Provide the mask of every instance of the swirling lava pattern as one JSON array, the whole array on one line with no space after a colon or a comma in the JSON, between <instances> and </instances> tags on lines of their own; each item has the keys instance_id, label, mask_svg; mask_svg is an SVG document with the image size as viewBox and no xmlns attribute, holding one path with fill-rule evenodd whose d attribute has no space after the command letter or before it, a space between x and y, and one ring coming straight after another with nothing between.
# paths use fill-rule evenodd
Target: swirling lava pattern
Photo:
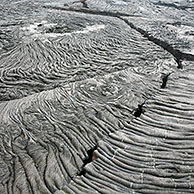
<instances>
[{"instance_id":1,"label":"swirling lava pattern","mask_svg":"<svg viewBox=\"0 0 194 194\"><path fill-rule=\"evenodd\" d=\"M126 193L162 194L193 193L194 189L193 165L194 161L193 143L194 133L193 128L194 102L192 98L194 93L193 80L193 48L191 39L194 22L191 16L193 12L193 1L184 1L169 3L165 1L159 2L144 0L138 1L96 1L90 0L86 1L88 8L82 8L82 3L71 4L70 0L65 1L59 0L54 1L44 0L31 2L23 0L6 1L2 0L0 4L0 140L0 194L63 194ZM187 29L184 35L178 28L182 27L180 22L187 23ZM178 27L173 32L162 27L172 25ZM184 44L186 36L188 43Z\"/></svg>"},{"instance_id":2,"label":"swirling lava pattern","mask_svg":"<svg viewBox=\"0 0 194 194\"><path fill-rule=\"evenodd\" d=\"M135 30L129 29L126 24L118 19L93 16L88 20L87 17L73 14L63 14L63 18L68 18L68 22L63 19L64 23L62 27L60 19L62 14L53 13L53 18L60 21L59 24L47 21L48 24L38 22L44 26L33 25L36 27L29 26L23 27L18 36L24 42L19 44L11 50L2 53L1 58L1 86L3 89L0 96L2 100L7 100L19 98L41 91L55 88L71 82L79 81L93 77L97 75L101 75L129 68L131 68L140 73L145 74L157 73L159 77L162 70L157 71L162 68L164 72L176 66L172 56L159 47L155 45L139 35ZM47 33L44 31L60 28L62 33ZM64 29L67 24L70 32L65 33ZM57 38L52 38L53 34Z\"/></svg>"}]
</instances>

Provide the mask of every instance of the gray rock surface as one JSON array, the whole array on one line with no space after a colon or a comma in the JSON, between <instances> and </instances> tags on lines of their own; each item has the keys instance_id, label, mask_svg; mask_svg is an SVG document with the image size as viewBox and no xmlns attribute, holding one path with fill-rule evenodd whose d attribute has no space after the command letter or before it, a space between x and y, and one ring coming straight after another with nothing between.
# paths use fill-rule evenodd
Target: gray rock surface
<instances>
[{"instance_id":1,"label":"gray rock surface","mask_svg":"<svg viewBox=\"0 0 194 194\"><path fill-rule=\"evenodd\" d=\"M31 1L19 0L1 0L0 5L0 124L0 194L57 194L130 193L162 194L193 193L194 189L193 167L194 163L194 133L193 129L194 119L193 81L194 61L194 21L193 17L194 9L194 2L189 0L173 1L142 0L138 1L122 0L117 1L101 0L74 1L68 0L37 0Z\"/></svg>"}]
</instances>

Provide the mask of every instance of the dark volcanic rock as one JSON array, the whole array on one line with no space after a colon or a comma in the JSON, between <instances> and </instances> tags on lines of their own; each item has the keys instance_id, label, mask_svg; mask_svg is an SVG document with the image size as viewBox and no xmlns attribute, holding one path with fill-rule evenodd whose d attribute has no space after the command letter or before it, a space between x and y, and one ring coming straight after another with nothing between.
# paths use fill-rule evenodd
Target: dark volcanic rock
<instances>
[{"instance_id":1,"label":"dark volcanic rock","mask_svg":"<svg viewBox=\"0 0 194 194\"><path fill-rule=\"evenodd\" d=\"M193 160L194 156L193 149L193 132L192 125L194 124L193 117L194 112L193 105L194 102L192 98L193 92L193 70L186 75L182 73L172 76L174 80L169 82L169 87L164 92L160 91L144 104L146 111L140 118L134 120L128 125L116 132L112 133L106 138L98 143L98 149L95 153L98 159L85 167L86 173L84 177L78 177L74 180L63 190L67 191L71 190L77 193L88 192L93 188L93 192L96 190L100 193L120 192L125 193L193 193L194 188L193 181ZM90 183L91 187L83 186L82 182Z\"/></svg>"},{"instance_id":2,"label":"dark volcanic rock","mask_svg":"<svg viewBox=\"0 0 194 194\"><path fill-rule=\"evenodd\" d=\"M102 75L129 68L140 73L145 75L154 74L159 77L162 72L171 72L176 65L173 56L162 48L149 41L135 30L130 28L126 23L118 18L107 17L91 15L90 16L73 13L66 13L54 10L52 13L48 14L46 19L39 20L31 24L26 24L21 27L15 35L20 43L12 49L8 49L2 48L2 53L0 57L1 86L4 90L0 91L0 100L7 100L19 98L27 95L61 86L67 83L88 79L98 75Z\"/></svg>"},{"instance_id":3,"label":"dark volcanic rock","mask_svg":"<svg viewBox=\"0 0 194 194\"><path fill-rule=\"evenodd\" d=\"M4 194L57 194L74 193L78 194L107 193L145 193L149 194L192 193L194 189L193 168L194 155L193 111L194 102L192 98L194 93L193 81L194 53L194 36L193 1L167 1L145 0L135 1L121 0L117 1L101 0L96 1L46 0L36 1L1 0L0 5L0 132L0 193Z\"/></svg>"}]
</instances>

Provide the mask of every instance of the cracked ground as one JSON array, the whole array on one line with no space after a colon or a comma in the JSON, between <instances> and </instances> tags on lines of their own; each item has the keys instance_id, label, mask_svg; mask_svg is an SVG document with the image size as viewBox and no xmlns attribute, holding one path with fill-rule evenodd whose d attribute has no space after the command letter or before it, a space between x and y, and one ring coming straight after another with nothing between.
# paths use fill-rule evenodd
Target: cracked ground
<instances>
[{"instance_id":1,"label":"cracked ground","mask_svg":"<svg viewBox=\"0 0 194 194\"><path fill-rule=\"evenodd\" d=\"M194 65L194 0L161 0L95 0L80 1L62 0L36 0L32 1L20 0L1 0L0 5L0 194L91 194L95 193L110 194L171 194L194 193Z\"/></svg>"}]
</instances>

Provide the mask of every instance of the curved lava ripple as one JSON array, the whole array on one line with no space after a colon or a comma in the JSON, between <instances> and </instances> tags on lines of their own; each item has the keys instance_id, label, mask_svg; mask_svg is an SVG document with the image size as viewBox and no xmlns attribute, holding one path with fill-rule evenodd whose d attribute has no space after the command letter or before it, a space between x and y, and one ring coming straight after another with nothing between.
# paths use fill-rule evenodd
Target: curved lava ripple
<instances>
[{"instance_id":1,"label":"curved lava ripple","mask_svg":"<svg viewBox=\"0 0 194 194\"><path fill-rule=\"evenodd\" d=\"M194 37L194 2L187 0L175 1L161 0L120 1L90 0L84 1L58 0L54 1L46 0L35 0L30 2L25 0L1 0L0 5L0 155L0 194L63 194L124 193L161 194L194 193L194 154L193 150L194 146L194 106L193 93Z\"/></svg>"}]
</instances>

